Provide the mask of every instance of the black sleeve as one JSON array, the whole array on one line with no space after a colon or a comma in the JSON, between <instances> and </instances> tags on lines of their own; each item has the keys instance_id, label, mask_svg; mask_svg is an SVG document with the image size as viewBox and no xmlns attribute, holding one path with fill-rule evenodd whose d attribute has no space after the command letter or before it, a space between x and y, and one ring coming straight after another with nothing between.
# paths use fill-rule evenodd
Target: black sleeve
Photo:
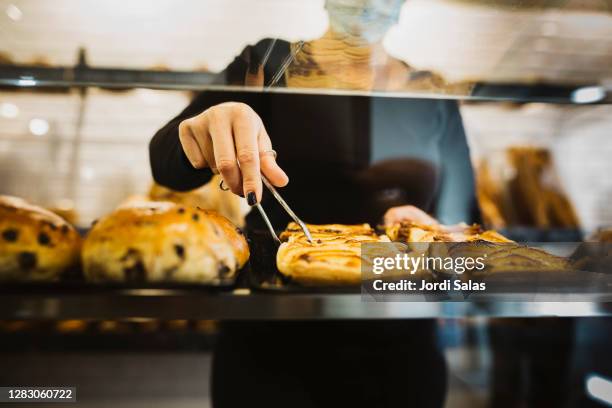
<instances>
[{"instance_id":1,"label":"black sleeve","mask_svg":"<svg viewBox=\"0 0 612 408\"><path fill-rule=\"evenodd\" d=\"M197 188L208 182L213 177L210 169L195 169L188 160L181 146L178 135L179 124L184 120L197 115L209 108L220 103L232 101L245 103L252 107L265 121L265 103L260 93L252 92L205 91L198 94L192 101L189 106L156 133L149 144L149 154L153 178L159 184L177 191L185 191ZM279 65L283 55L289 53L289 46L286 42L267 40L262 40L254 46L248 46L219 76L219 82L223 84L239 85L243 83L250 61L261 61L270 46L274 45L273 51L266 65L265 76L269 77Z\"/></svg>"}]
</instances>

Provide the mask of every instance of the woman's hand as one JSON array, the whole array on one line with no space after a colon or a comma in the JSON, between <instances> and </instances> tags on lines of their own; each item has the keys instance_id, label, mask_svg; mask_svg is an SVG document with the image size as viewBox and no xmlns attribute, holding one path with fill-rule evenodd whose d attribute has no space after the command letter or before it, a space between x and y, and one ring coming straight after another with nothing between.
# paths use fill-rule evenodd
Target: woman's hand
<instances>
[{"instance_id":1,"label":"woman's hand","mask_svg":"<svg viewBox=\"0 0 612 408\"><path fill-rule=\"evenodd\" d=\"M261 119L253 109L244 103L226 102L212 107L192 118L182 121L179 126L179 136L182 147L188 159L194 168L200 169L208 167L223 177L224 183L233 193L247 197L248 204L253 205L261 200L262 190L261 172L265 175L274 186L282 187L288 183L288 178L284 171L277 165L271 142Z\"/></svg>"},{"instance_id":2,"label":"woman's hand","mask_svg":"<svg viewBox=\"0 0 612 408\"><path fill-rule=\"evenodd\" d=\"M410 205L394 207L387 210L384 216L384 223L386 227L402 221L411 221L419 224L428 225L435 225L439 224L437 220L426 213L417 207Z\"/></svg>"}]
</instances>

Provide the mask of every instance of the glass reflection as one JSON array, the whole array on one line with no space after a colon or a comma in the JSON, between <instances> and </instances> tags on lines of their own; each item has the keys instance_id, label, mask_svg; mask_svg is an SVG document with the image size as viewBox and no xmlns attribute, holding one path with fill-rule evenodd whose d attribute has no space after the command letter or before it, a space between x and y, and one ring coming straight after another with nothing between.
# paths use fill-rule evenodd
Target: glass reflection
<instances>
[{"instance_id":1,"label":"glass reflection","mask_svg":"<svg viewBox=\"0 0 612 408\"><path fill-rule=\"evenodd\" d=\"M609 12L612 2L543 1L527 3L522 1L430 0L325 0L329 23L327 30L320 38L288 43L282 40L265 41L265 57L257 52L248 56L248 73L241 84L258 87L284 87L294 89L310 89L426 93L461 96L473 95L474 84L489 84L527 86L535 85L581 87L597 84L612 74L609 62L612 55L607 39L612 33L612 17ZM281 58L268 58L272 53ZM605 100L605 92L598 100Z\"/></svg>"},{"instance_id":2,"label":"glass reflection","mask_svg":"<svg viewBox=\"0 0 612 408\"><path fill-rule=\"evenodd\" d=\"M448 93L464 95L469 93L472 85L468 82L449 84L440 76L429 71L415 69L405 62L389 54L385 48L383 40L391 27L397 24L404 0L327 0L324 5L329 15L329 27L321 37L313 40L288 43L282 40L265 40L254 47L246 47L241 56L248 66L244 79L245 86L262 86L267 87L282 86L290 88L351 90L362 91L422 91ZM230 75L227 80L231 84L237 84ZM266 78L266 69L271 71L270 79ZM263 54L257 49L266 46ZM281 61L276 66L273 61ZM270 55L276 55L270 61Z\"/></svg>"}]
</instances>

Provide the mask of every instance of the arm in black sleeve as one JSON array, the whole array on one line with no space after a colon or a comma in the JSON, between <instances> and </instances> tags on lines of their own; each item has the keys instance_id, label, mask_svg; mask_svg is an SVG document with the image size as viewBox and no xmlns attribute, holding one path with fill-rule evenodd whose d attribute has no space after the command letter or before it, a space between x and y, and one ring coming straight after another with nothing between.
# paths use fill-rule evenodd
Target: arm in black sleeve
<instances>
[{"instance_id":1,"label":"arm in black sleeve","mask_svg":"<svg viewBox=\"0 0 612 408\"><path fill-rule=\"evenodd\" d=\"M262 94L251 92L206 91L197 95L187 108L158 131L151 140L149 147L149 152L153 178L157 183L177 191L185 191L197 188L208 182L212 176L212 172L209 168L201 169L195 169L186 157L179 140L179 124L184 120L196 116L211 107L224 102L240 102L250 105L263 119L265 106ZM267 45L271 44L271 40L264 40L253 46L249 46L240 56L235 58L225 71L220 74L221 82L228 84L239 84L243 82L249 65L246 59L253 53L265 53ZM288 52L288 46L284 45L280 47L274 47L279 50L273 54ZM269 64L268 69L273 70L275 64Z\"/></svg>"},{"instance_id":2,"label":"arm in black sleeve","mask_svg":"<svg viewBox=\"0 0 612 408\"><path fill-rule=\"evenodd\" d=\"M184 118L179 116L168 123L157 132L149 144L149 152L152 174L155 181L159 184L177 191L187 191L198 187L208 182L212 176L212 172L209 168L199 169L195 169L188 160L179 141L178 127L180 123Z\"/></svg>"}]
</instances>

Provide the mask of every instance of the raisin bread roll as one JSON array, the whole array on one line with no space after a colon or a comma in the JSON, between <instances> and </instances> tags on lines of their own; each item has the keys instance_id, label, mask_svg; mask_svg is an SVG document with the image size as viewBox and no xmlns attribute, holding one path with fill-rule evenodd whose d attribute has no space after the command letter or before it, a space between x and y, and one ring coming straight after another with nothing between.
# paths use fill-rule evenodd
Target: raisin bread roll
<instances>
[{"instance_id":1,"label":"raisin bread roll","mask_svg":"<svg viewBox=\"0 0 612 408\"><path fill-rule=\"evenodd\" d=\"M63 273L79 264L80 236L73 226L57 215L40 207L32 205L19 198L7 196L0 196L0 281L14 280L23 281L34 281L55 280Z\"/></svg>"},{"instance_id":2,"label":"raisin bread roll","mask_svg":"<svg viewBox=\"0 0 612 408\"><path fill-rule=\"evenodd\" d=\"M178 205L170 202L137 202L119 208L96 223L86 238L82 253L82 261L85 275L88 280L95 281L157 282L167 281L199 283L216 281L222 278L232 277L247 262L249 255L249 248L241 231L228 220L216 212Z\"/></svg>"}]
</instances>

